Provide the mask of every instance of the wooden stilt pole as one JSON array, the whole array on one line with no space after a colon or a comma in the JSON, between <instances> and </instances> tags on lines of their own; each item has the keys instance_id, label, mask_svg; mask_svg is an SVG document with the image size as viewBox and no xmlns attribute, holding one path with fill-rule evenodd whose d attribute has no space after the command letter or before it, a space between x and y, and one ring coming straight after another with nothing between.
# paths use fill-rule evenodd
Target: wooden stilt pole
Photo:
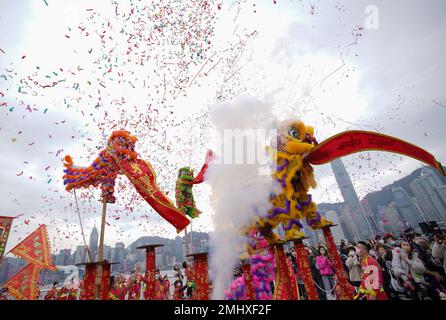
<instances>
[{"instance_id":1,"label":"wooden stilt pole","mask_svg":"<svg viewBox=\"0 0 446 320\"><path fill-rule=\"evenodd\" d=\"M189 249L188 239L187 226L185 229L185 238L186 252L186 256L190 254Z\"/></svg>"},{"instance_id":2,"label":"wooden stilt pole","mask_svg":"<svg viewBox=\"0 0 446 320\"><path fill-rule=\"evenodd\" d=\"M100 239L98 257L98 262L102 262L103 261L103 257L104 237L105 232L106 216L106 212L107 204L106 199L103 199L102 217L101 228Z\"/></svg>"},{"instance_id":3,"label":"wooden stilt pole","mask_svg":"<svg viewBox=\"0 0 446 320\"><path fill-rule=\"evenodd\" d=\"M104 251L103 253L104 245L104 236L105 232L106 216L107 202L105 197L103 197L102 219L101 224L100 240L99 244L98 257L98 262L103 262L104 260ZM102 271L102 264L98 267L96 275L96 284L95 297L96 299L100 299Z\"/></svg>"},{"instance_id":4,"label":"wooden stilt pole","mask_svg":"<svg viewBox=\"0 0 446 320\"><path fill-rule=\"evenodd\" d=\"M87 245L84 231L81 217L79 207L76 192L74 188L73 190L77 211L82 234L84 245L89 262L93 262L93 257L92 259L91 254L88 246ZM83 260L82 262L84 262Z\"/></svg>"}]
</instances>

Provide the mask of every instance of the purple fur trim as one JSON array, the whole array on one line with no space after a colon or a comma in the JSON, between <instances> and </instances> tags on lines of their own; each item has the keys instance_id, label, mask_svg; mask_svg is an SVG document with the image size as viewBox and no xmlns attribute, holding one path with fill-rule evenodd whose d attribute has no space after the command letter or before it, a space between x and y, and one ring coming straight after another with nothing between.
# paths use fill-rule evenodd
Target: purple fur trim
<instances>
[{"instance_id":1,"label":"purple fur trim","mask_svg":"<svg viewBox=\"0 0 446 320\"><path fill-rule=\"evenodd\" d=\"M320 221L321 220L321 216L319 212L319 211L314 212L317 214L317 217L312 219L309 221L308 220L308 225L311 226L316 223Z\"/></svg>"},{"instance_id":2,"label":"purple fur trim","mask_svg":"<svg viewBox=\"0 0 446 320\"><path fill-rule=\"evenodd\" d=\"M301 228L303 227L301 223L300 224L299 220L295 219L290 219L292 220L289 220L288 224L282 229L286 230L290 230L291 229L293 224L297 225L300 229Z\"/></svg>"},{"instance_id":3,"label":"purple fur trim","mask_svg":"<svg viewBox=\"0 0 446 320\"><path fill-rule=\"evenodd\" d=\"M308 200L304 201L300 201L300 203L299 201L300 205L305 206L310 205L312 201L312 197L311 194L308 194Z\"/></svg>"},{"instance_id":4,"label":"purple fur trim","mask_svg":"<svg viewBox=\"0 0 446 320\"><path fill-rule=\"evenodd\" d=\"M276 215L285 213L289 212L290 208L290 201L288 200L286 200L286 208L277 207L273 209L272 213L267 217L270 219L276 216Z\"/></svg>"}]
</instances>

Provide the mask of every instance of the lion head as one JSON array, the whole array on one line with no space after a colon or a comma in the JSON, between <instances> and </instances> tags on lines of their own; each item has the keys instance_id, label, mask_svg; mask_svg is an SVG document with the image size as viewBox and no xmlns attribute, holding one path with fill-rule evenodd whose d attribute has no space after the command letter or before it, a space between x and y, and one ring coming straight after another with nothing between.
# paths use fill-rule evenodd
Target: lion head
<instances>
[{"instance_id":1,"label":"lion head","mask_svg":"<svg viewBox=\"0 0 446 320\"><path fill-rule=\"evenodd\" d=\"M286 120L278 123L277 128L277 136L273 139L272 143L272 147L278 151L287 153L292 154L301 154L306 153L310 151L317 145L317 141L314 137L314 129L310 126L306 126L301 120Z\"/></svg>"}]
</instances>

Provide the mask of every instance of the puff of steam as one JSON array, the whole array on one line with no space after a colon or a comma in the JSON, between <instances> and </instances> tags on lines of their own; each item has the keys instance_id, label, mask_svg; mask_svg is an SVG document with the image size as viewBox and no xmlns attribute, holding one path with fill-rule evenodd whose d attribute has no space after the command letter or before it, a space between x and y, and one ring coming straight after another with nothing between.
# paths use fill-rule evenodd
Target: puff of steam
<instances>
[{"instance_id":1,"label":"puff of steam","mask_svg":"<svg viewBox=\"0 0 446 320\"><path fill-rule=\"evenodd\" d=\"M271 192L271 179L269 175L259 175L259 168L262 164L256 162L252 164L243 163L239 164L217 161L209 167L207 178L212 190L211 201L215 214L213 218L214 230L211 234L210 239L211 254L210 259L211 277L213 281L213 299L224 299L226 290L232 281L233 266L237 261L245 246L246 240L241 231L241 227L247 225L257 215L265 215L271 207L268 200ZM271 104L249 97L240 97L231 102L214 106L211 110L210 119L220 138L225 130L230 129L247 130L261 128L269 129L273 121L273 116L271 112ZM226 151L221 144L218 149L221 154L216 153L216 157L223 157ZM218 142L223 145L225 137ZM243 152L251 152L244 148Z\"/></svg>"}]
</instances>

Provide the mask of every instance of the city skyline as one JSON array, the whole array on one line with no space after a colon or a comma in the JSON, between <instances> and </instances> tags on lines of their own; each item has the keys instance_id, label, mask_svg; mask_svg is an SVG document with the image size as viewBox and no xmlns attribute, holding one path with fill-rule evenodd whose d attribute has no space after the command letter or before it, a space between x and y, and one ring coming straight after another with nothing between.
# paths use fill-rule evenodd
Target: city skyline
<instances>
[{"instance_id":1,"label":"city skyline","mask_svg":"<svg viewBox=\"0 0 446 320\"><path fill-rule=\"evenodd\" d=\"M372 193L368 194L360 200L356 194L354 186L350 180L348 173L340 159L339 158L333 166L333 171L339 181L344 187L344 194L353 198L356 208L360 208L360 213L363 217L362 221L364 229L369 230L365 237L359 237L354 223L352 217L350 206L344 202L328 203L318 204L318 207L327 218L335 217L335 223L340 225L339 228L345 238L357 241L363 239L370 238L378 234L383 234L387 232L396 233L401 231L405 228L411 227L420 231L419 222L442 221L446 220L446 197L444 197L444 190L446 190L445 178L439 176L436 171L428 167L419 168L415 170L409 175L388 185L377 191L378 192L390 190L393 198L389 202L380 204L376 210L373 210L368 202L368 198ZM394 184L401 180L411 176L419 171L419 174L409 182L410 189L415 193L414 183L420 183L424 180L425 186L431 186L437 193L428 193L424 191L418 191L417 195L411 197L406 190L407 189L400 186L395 187ZM304 232L309 235L313 242L317 242L319 238L306 226L304 226ZM442 210L443 207L443 213L436 216L436 219L429 219L433 216L430 210ZM429 200L423 198L427 196L440 201L435 203L435 208ZM426 207L423 211L418 203L419 201L424 203ZM139 240L135 240L130 246ZM119 243L124 246L123 242L116 242ZM97 235L93 235L93 240L96 236ZM97 228L94 227L92 232Z\"/></svg>"},{"instance_id":2,"label":"city skyline","mask_svg":"<svg viewBox=\"0 0 446 320\"><path fill-rule=\"evenodd\" d=\"M390 233L397 234L409 226L420 231L418 223L428 221L432 214L427 210L438 210L446 206L446 199L443 194L446 187L446 178L438 176L436 172L427 167L423 167L415 170L408 175L384 187L380 190L367 194L360 202L366 216L373 228L374 234L381 234ZM144 268L144 253L140 250L136 250L136 246L151 243L165 243L165 248L157 251L157 267L166 267L183 261L186 252L184 237L166 238L155 236L142 236L135 240L127 246L122 242L117 242L113 245L105 244L104 257L111 262L121 262L113 266L113 273L132 271L138 262ZM339 225L332 230L334 238L338 243L341 239L354 240L354 225L349 217L350 213L348 207L342 201L333 203L319 203L318 207L322 214ZM77 245L75 251L70 248L63 248L53 255L53 262L57 265L63 266L86 262L85 246ZM199 232L194 232L188 234L192 239L189 250L193 252L208 251L209 233ZM26 264L23 260L7 256L1 267L4 280ZM309 237L308 241L314 245L323 238L321 232L313 232L304 224L304 231ZM88 236L89 243L96 244L97 228L93 227ZM421 189L413 186L420 183L433 188ZM446 208L439 217L445 223ZM414 218L414 212L419 214ZM423 203L424 210L419 202ZM430 199L442 201L435 202ZM50 275L48 279L54 279Z\"/></svg>"}]
</instances>

